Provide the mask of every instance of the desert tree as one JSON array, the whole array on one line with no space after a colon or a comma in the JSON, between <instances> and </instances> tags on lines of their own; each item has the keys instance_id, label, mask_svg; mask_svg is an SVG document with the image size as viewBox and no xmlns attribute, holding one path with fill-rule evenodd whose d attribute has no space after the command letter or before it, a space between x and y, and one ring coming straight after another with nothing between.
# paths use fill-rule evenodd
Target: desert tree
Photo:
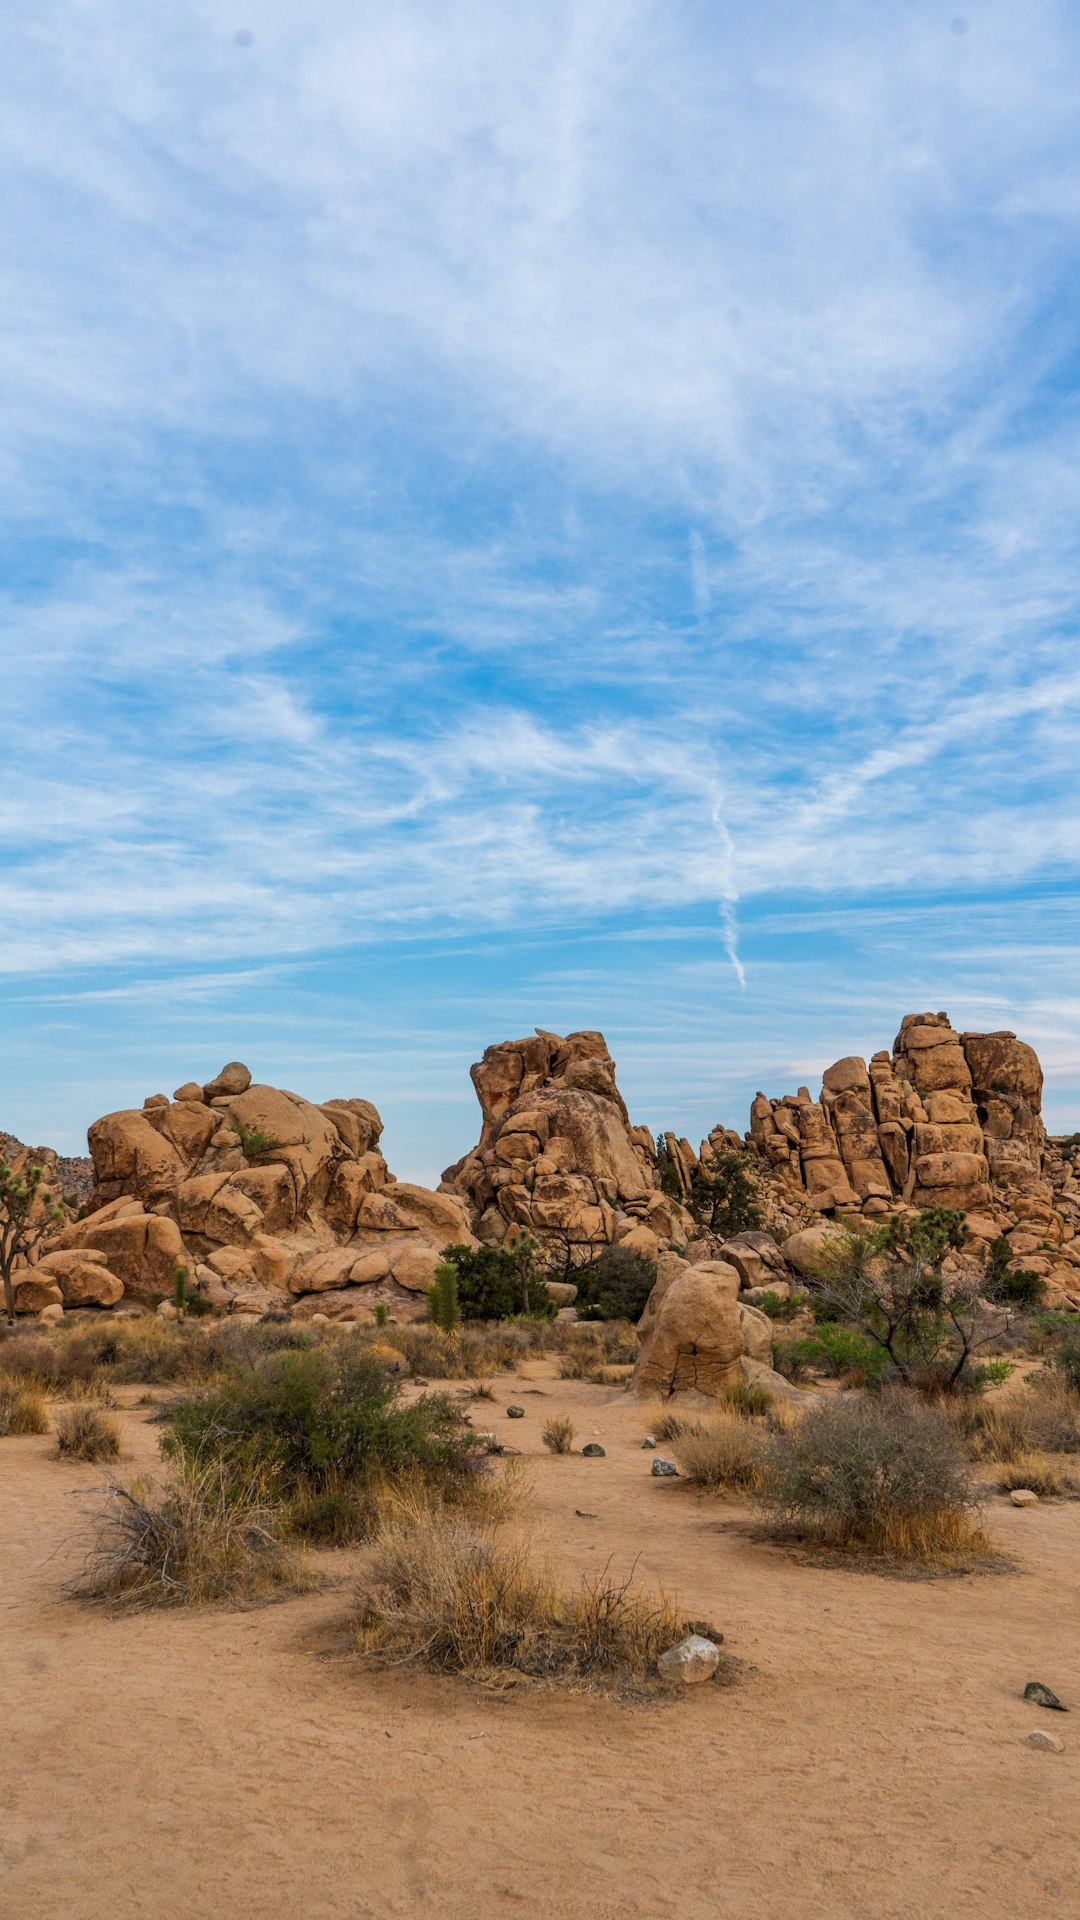
<instances>
[{"instance_id":1,"label":"desert tree","mask_svg":"<svg viewBox=\"0 0 1080 1920\"><path fill-rule=\"evenodd\" d=\"M899 1379L912 1384L918 1375L937 1371L948 1390L960 1385L977 1352L1008 1333L1017 1303L995 1267L960 1266L952 1257L964 1248L969 1235L962 1212L936 1206L914 1215L898 1216L879 1226L843 1224L824 1247L811 1280L813 1294L828 1304L840 1319L854 1323L886 1353Z\"/></svg>"},{"instance_id":2,"label":"desert tree","mask_svg":"<svg viewBox=\"0 0 1080 1920\"><path fill-rule=\"evenodd\" d=\"M19 1262L28 1262L39 1241L53 1228L64 1212L63 1204L42 1186L44 1168L31 1162L21 1171L6 1163L0 1163L0 1276L3 1280L5 1312L8 1325L13 1325L15 1317L14 1273Z\"/></svg>"}]
</instances>

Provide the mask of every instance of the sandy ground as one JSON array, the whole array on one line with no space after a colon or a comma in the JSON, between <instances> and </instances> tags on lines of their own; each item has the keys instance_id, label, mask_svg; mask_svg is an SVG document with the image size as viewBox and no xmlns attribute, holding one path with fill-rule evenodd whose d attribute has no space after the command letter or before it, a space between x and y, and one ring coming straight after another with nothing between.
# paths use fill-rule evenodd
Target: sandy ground
<instances>
[{"instance_id":1,"label":"sandy ground","mask_svg":"<svg viewBox=\"0 0 1080 1920\"><path fill-rule=\"evenodd\" d=\"M745 1511L650 1477L642 1411L608 1389L557 1380L541 1361L475 1412L536 1459L536 1530L570 1573L612 1562L680 1589L690 1614L713 1620L743 1664L736 1686L696 1691L667 1710L644 1710L549 1694L496 1696L428 1675L373 1674L333 1647L348 1605L349 1583L260 1610L110 1617L58 1597L58 1582L78 1559L86 1491L103 1483L102 1469L58 1462L46 1437L0 1441L0 1914L7 1920L346 1920L421 1915L467 1920L635 1915L783 1920L815 1914L873 1919L1080 1914L1080 1721L1023 1703L1024 1682L1040 1677L1080 1708L1080 1502L990 1508L993 1534L1021 1563L1018 1575L907 1582L808 1564L750 1537ZM538 1444L542 1416L563 1410L608 1449L606 1459L549 1458ZM129 1467L154 1463L158 1430L135 1408L124 1413ZM1037 1753L1023 1742L1036 1723L1065 1739L1064 1755ZM510 1400L527 1407L525 1421L505 1422Z\"/></svg>"}]
</instances>

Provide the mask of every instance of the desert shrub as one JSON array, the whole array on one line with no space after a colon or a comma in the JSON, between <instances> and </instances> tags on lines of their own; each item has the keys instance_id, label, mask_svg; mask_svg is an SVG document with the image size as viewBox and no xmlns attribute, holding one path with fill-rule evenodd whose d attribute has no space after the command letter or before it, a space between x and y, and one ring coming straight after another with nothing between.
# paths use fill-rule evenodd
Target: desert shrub
<instances>
[{"instance_id":1,"label":"desert shrub","mask_svg":"<svg viewBox=\"0 0 1080 1920\"><path fill-rule=\"evenodd\" d=\"M590 1265L575 1270L574 1279L578 1287L576 1310L579 1319L587 1321L639 1320L656 1280L657 1262L626 1246L605 1247Z\"/></svg>"},{"instance_id":2,"label":"desert shrub","mask_svg":"<svg viewBox=\"0 0 1080 1920\"><path fill-rule=\"evenodd\" d=\"M812 1368L833 1377L850 1379L854 1385L878 1385L892 1373L888 1355L881 1346L869 1339L857 1329L822 1321L812 1335L773 1340L773 1361L775 1368L787 1378L797 1380Z\"/></svg>"},{"instance_id":3,"label":"desert shrub","mask_svg":"<svg viewBox=\"0 0 1080 1920\"><path fill-rule=\"evenodd\" d=\"M1052 1364L1069 1388L1080 1393L1080 1328L1071 1328L1061 1339L1052 1357Z\"/></svg>"},{"instance_id":4,"label":"desert shrub","mask_svg":"<svg viewBox=\"0 0 1080 1920\"><path fill-rule=\"evenodd\" d=\"M0 1437L47 1433L49 1424L45 1397L38 1387L22 1379L0 1379Z\"/></svg>"},{"instance_id":5,"label":"desert shrub","mask_svg":"<svg viewBox=\"0 0 1080 1920\"><path fill-rule=\"evenodd\" d=\"M230 1120L230 1124L238 1136L241 1151L249 1162L256 1162L264 1155L279 1149L282 1144L270 1133L246 1126L243 1122Z\"/></svg>"},{"instance_id":6,"label":"desert shrub","mask_svg":"<svg viewBox=\"0 0 1080 1920\"><path fill-rule=\"evenodd\" d=\"M771 1435L764 1450L758 1501L771 1526L779 1532L809 1535L834 1548L930 1562L961 1551L985 1551L987 1543L973 1516L974 1494L963 1454L945 1413L905 1393L893 1391L868 1397L852 1396L829 1400L808 1411L791 1431Z\"/></svg>"},{"instance_id":7,"label":"desert shrub","mask_svg":"<svg viewBox=\"0 0 1080 1920\"><path fill-rule=\"evenodd\" d=\"M962 1388L969 1393L980 1394L988 1388L1005 1384L1015 1370L1015 1364L1003 1358L998 1358L979 1362L972 1362L961 1377Z\"/></svg>"},{"instance_id":8,"label":"desert shrub","mask_svg":"<svg viewBox=\"0 0 1080 1920\"><path fill-rule=\"evenodd\" d=\"M551 1416L542 1428L541 1437L545 1446L554 1454L569 1454L572 1450L572 1445L575 1434L575 1430L572 1420L566 1416Z\"/></svg>"},{"instance_id":9,"label":"desert shrub","mask_svg":"<svg viewBox=\"0 0 1080 1920\"><path fill-rule=\"evenodd\" d=\"M661 1591L654 1595L641 1591L630 1578L619 1583L606 1571L573 1592L563 1591L522 1540L505 1540L459 1515L417 1507L383 1532L369 1554L358 1594L357 1634L362 1650L400 1661L422 1658L440 1669L476 1675L494 1670L513 1671L553 1682L614 1684L650 1675L660 1653L688 1631L674 1599Z\"/></svg>"},{"instance_id":10,"label":"desert shrub","mask_svg":"<svg viewBox=\"0 0 1080 1920\"><path fill-rule=\"evenodd\" d=\"M759 1296L753 1304L771 1319L778 1322L786 1322L796 1318L807 1304L807 1296L797 1293L785 1297L770 1289Z\"/></svg>"},{"instance_id":11,"label":"desert shrub","mask_svg":"<svg viewBox=\"0 0 1080 1920\"><path fill-rule=\"evenodd\" d=\"M103 1408L114 1408L118 1404L112 1385L103 1372L99 1372L87 1378L78 1377L67 1382L63 1389L63 1396L67 1402L92 1402Z\"/></svg>"},{"instance_id":12,"label":"desert shrub","mask_svg":"<svg viewBox=\"0 0 1080 1920\"><path fill-rule=\"evenodd\" d=\"M1007 1464L1036 1452L1063 1454L1080 1451L1080 1399L1049 1369L1032 1377L1022 1391L985 1401L980 1398L959 1403L949 1411L973 1458Z\"/></svg>"},{"instance_id":13,"label":"desert shrub","mask_svg":"<svg viewBox=\"0 0 1080 1920\"><path fill-rule=\"evenodd\" d=\"M120 1456L122 1435L120 1425L114 1417L85 1399L58 1410L55 1419L57 1451L60 1456L93 1463Z\"/></svg>"},{"instance_id":14,"label":"desert shrub","mask_svg":"<svg viewBox=\"0 0 1080 1920\"><path fill-rule=\"evenodd\" d=\"M1062 1310L1040 1309L1033 1314L1026 1333L1026 1341L1029 1351L1036 1354L1053 1354L1061 1339L1077 1332L1078 1326L1077 1315Z\"/></svg>"},{"instance_id":15,"label":"desert shrub","mask_svg":"<svg viewBox=\"0 0 1080 1920\"><path fill-rule=\"evenodd\" d=\"M443 1395L425 1396L411 1405L400 1404L398 1383L369 1355L346 1348L333 1355L325 1351L285 1352L269 1356L253 1373L225 1378L177 1402L169 1411L170 1428L163 1450L191 1461L220 1461L239 1474L259 1473L283 1500L299 1500L302 1511L311 1512L315 1496L338 1496L343 1483L356 1491L380 1474L415 1471L448 1498L476 1472L475 1441L459 1410Z\"/></svg>"},{"instance_id":16,"label":"desert shrub","mask_svg":"<svg viewBox=\"0 0 1080 1920\"><path fill-rule=\"evenodd\" d=\"M986 1294L989 1299L1010 1303L1022 1312L1038 1308L1045 1293L1045 1283L1037 1271L1014 1267L1012 1251L1005 1236L999 1236L990 1244L986 1272Z\"/></svg>"},{"instance_id":17,"label":"desert shrub","mask_svg":"<svg viewBox=\"0 0 1080 1920\"><path fill-rule=\"evenodd\" d=\"M679 1468L687 1482L712 1492L727 1491L746 1493L756 1488L761 1470L762 1432L752 1421L730 1410L703 1416L692 1431L684 1430L672 1439L672 1448Z\"/></svg>"},{"instance_id":18,"label":"desert shrub","mask_svg":"<svg viewBox=\"0 0 1080 1920\"><path fill-rule=\"evenodd\" d=\"M67 1588L72 1596L136 1607L203 1604L224 1599L253 1600L287 1588L299 1590L313 1583L295 1554L280 1537L278 1518L258 1472L236 1477L221 1462L193 1463L180 1459L162 1490L144 1480L110 1490L107 1504L97 1517L95 1538L83 1569Z\"/></svg>"},{"instance_id":19,"label":"desert shrub","mask_svg":"<svg viewBox=\"0 0 1080 1920\"><path fill-rule=\"evenodd\" d=\"M720 1389L719 1400L722 1407L749 1418L768 1414L773 1405L773 1396L767 1387L736 1379Z\"/></svg>"}]
</instances>

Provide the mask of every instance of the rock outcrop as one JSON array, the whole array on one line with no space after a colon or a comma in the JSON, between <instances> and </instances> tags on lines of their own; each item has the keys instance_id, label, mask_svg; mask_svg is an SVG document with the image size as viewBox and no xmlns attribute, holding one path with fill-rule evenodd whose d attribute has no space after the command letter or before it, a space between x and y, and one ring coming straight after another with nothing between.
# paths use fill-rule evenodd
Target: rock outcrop
<instances>
[{"instance_id":1,"label":"rock outcrop","mask_svg":"<svg viewBox=\"0 0 1080 1920\"><path fill-rule=\"evenodd\" d=\"M651 1130L632 1126L616 1083L614 1064L600 1032L584 1031L562 1037L539 1029L534 1037L490 1046L470 1071L484 1117L479 1145L444 1174L442 1190L461 1196L467 1202L477 1236L497 1246L521 1230L543 1236L564 1235L583 1246L625 1241L651 1256L674 1238L684 1243L692 1229L680 1204L662 1191Z\"/></svg>"},{"instance_id":2,"label":"rock outcrop","mask_svg":"<svg viewBox=\"0 0 1080 1920\"><path fill-rule=\"evenodd\" d=\"M83 1217L49 1238L36 1264L20 1276L20 1306L29 1311L39 1304L149 1304L172 1293L179 1267L217 1307L260 1312L285 1301L299 1313L320 1311L332 1317L365 1317L382 1301L399 1317L421 1317L441 1250L450 1241L472 1241L467 1211L453 1196L395 1181L378 1146L383 1126L375 1106L363 1099L333 1099L317 1105L291 1092L252 1083L248 1068L233 1061L207 1084L187 1083L172 1096L150 1095L142 1107L105 1115L88 1130L95 1179Z\"/></svg>"},{"instance_id":3,"label":"rock outcrop","mask_svg":"<svg viewBox=\"0 0 1080 1920\"><path fill-rule=\"evenodd\" d=\"M817 1101L805 1087L778 1100L759 1092L753 1101L748 1145L758 1154L775 1202L791 1202L791 1228L809 1227L807 1208L820 1217L885 1217L899 1208L944 1206L965 1212L976 1251L1004 1233L1017 1260L1043 1276L1049 1305L1080 1304L1080 1181L1070 1161L1047 1136L1041 1117L1042 1071L1036 1052L1011 1032L957 1033L944 1012L905 1016L891 1052L846 1057L826 1069Z\"/></svg>"},{"instance_id":4,"label":"rock outcrop","mask_svg":"<svg viewBox=\"0 0 1080 1920\"><path fill-rule=\"evenodd\" d=\"M89 1156L64 1156L47 1147L28 1147L13 1135L0 1130L0 1162L20 1167L28 1161L42 1165L44 1172L44 1184L70 1207L76 1209L83 1205L93 1185L93 1165Z\"/></svg>"}]
</instances>

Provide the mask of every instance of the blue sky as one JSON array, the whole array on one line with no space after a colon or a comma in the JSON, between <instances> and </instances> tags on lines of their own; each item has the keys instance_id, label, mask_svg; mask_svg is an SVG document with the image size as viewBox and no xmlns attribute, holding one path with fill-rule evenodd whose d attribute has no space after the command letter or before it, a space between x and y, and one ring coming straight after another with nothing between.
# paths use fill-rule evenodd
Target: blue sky
<instances>
[{"instance_id":1,"label":"blue sky","mask_svg":"<svg viewBox=\"0 0 1080 1920\"><path fill-rule=\"evenodd\" d=\"M0 1126L77 1151L90 1118L242 1056L262 1080L377 1101L394 1170L430 1180L477 1136L468 1066L485 1044L543 1027L603 1027L635 1117L698 1136L719 1119L744 1126L753 1090L789 1091L839 1054L889 1045L904 1011L946 1008L958 1026L1014 1026L1044 1054L1051 1125L1080 1125L1080 751L1078 327L1080 300L1080 20L1067 4L777 4L364 0L38 0L0 22L3 304L0 310L3 696L0 700Z\"/></svg>"}]
</instances>

